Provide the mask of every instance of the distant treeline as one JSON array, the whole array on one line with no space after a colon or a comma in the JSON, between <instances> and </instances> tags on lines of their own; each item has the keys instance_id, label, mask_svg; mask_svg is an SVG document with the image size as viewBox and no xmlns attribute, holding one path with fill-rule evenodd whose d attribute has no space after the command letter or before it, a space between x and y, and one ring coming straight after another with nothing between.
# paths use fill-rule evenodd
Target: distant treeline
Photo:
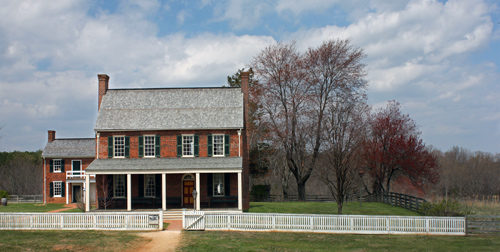
<instances>
[{"instance_id":1,"label":"distant treeline","mask_svg":"<svg viewBox=\"0 0 500 252\"><path fill-rule=\"evenodd\" d=\"M31 152L23 152L16 151L12 152L0 152L0 190L6 190L11 195L29 195L42 194L42 189L43 175L41 151Z\"/></svg>"}]
</instances>

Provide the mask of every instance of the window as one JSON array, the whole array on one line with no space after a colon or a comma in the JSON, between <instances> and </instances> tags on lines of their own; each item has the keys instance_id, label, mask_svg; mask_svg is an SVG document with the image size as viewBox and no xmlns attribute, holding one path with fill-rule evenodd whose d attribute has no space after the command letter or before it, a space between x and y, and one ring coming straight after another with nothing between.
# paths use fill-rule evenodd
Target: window
<instances>
[{"instance_id":1,"label":"window","mask_svg":"<svg viewBox=\"0 0 500 252\"><path fill-rule=\"evenodd\" d=\"M115 136L114 139L114 157L125 157L125 137L123 136Z\"/></svg>"},{"instance_id":2,"label":"window","mask_svg":"<svg viewBox=\"0 0 500 252\"><path fill-rule=\"evenodd\" d=\"M115 198L124 198L125 196L125 175L114 175L113 180L113 194Z\"/></svg>"},{"instance_id":3,"label":"window","mask_svg":"<svg viewBox=\"0 0 500 252\"><path fill-rule=\"evenodd\" d=\"M77 171L81 171L81 160L72 160L72 167L73 175L80 175L80 172Z\"/></svg>"},{"instance_id":4,"label":"window","mask_svg":"<svg viewBox=\"0 0 500 252\"><path fill-rule=\"evenodd\" d=\"M194 155L194 135L182 135L182 156L187 157L193 157Z\"/></svg>"},{"instance_id":5,"label":"window","mask_svg":"<svg viewBox=\"0 0 500 252\"><path fill-rule=\"evenodd\" d=\"M224 135L213 135L213 156L224 156Z\"/></svg>"},{"instance_id":6,"label":"window","mask_svg":"<svg viewBox=\"0 0 500 252\"><path fill-rule=\"evenodd\" d=\"M60 181L56 181L58 182L53 182L53 196L56 197L62 197L62 182Z\"/></svg>"},{"instance_id":7,"label":"window","mask_svg":"<svg viewBox=\"0 0 500 252\"><path fill-rule=\"evenodd\" d=\"M61 159L56 159L54 160L53 161L53 172L60 172L62 171L61 166L62 168L62 164Z\"/></svg>"},{"instance_id":8,"label":"window","mask_svg":"<svg viewBox=\"0 0 500 252\"><path fill-rule=\"evenodd\" d=\"M224 196L225 189L224 186L224 174L220 173L217 173L213 174L213 196Z\"/></svg>"},{"instance_id":9,"label":"window","mask_svg":"<svg viewBox=\"0 0 500 252\"><path fill-rule=\"evenodd\" d=\"M144 136L144 156L147 157L155 157L155 136Z\"/></svg>"},{"instance_id":10,"label":"window","mask_svg":"<svg viewBox=\"0 0 500 252\"><path fill-rule=\"evenodd\" d=\"M154 174L147 174L145 175L144 176L144 196L147 197L155 197L155 189L156 185L155 176Z\"/></svg>"}]
</instances>

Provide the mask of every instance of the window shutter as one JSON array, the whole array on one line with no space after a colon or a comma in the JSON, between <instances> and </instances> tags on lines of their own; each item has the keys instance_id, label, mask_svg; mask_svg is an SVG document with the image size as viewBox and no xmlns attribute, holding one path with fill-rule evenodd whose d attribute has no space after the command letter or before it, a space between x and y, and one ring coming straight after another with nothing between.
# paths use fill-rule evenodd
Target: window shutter
<instances>
[{"instance_id":1,"label":"window shutter","mask_svg":"<svg viewBox=\"0 0 500 252\"><path fill-rule=\"evenodd\" d=\"M125 136L125 157L128 158L129 158L130 146L130 141L129 136Z\"/></svg>"},{"instance_id":2,"label":"window shutter","mask_svg":"<svg viewBox=\"0 0 500 252\"><path fill-rule=\"evenodd\" d=\"M139 174L138 177L138 183L139 197L144 197L144 182L145 184L144 178L144 174Z\"/></svg>"},{"instance_id":3,"label":"window shutter","mask_svg":"<svg viewBox=\"0 0 500 252\"><path fill-rule=\"evenodd\" d=\"M49 185L50 190L49 188L50 193L50 197L53 197L53 182L50 182L50 187Z\"/></svg>"},{"instance_id":4,"label":"window shutter","mask_svg":"<svg viewBox=\"0 0 500 252\"><path fill-rule=\"evenodd\" d=\"M156 135L155 138L155 156L159 158L161 153L160 154L161 148L161 139L160 135Z\"/></svg>"},{"instance_id":5,"label":"window shutter","mask_svg":"<svg viewBox=\"0 0 500 252\"><path fill-rule=\"evenodd\" d=\"M225 192L225 196L230 196L230 175L232 174L228 173L225 173L224 176L224 184Z\"/></svg>"},{"instance_id":6,"label":"window shutter","mask_svg":"<svg viewBox=\"0 0 500 252\"><path fill-rule=\"evenodd\" d=\"M64 159L61 159L61 172L63 172L64 174L65 170L64 163Z\"/></svg>"},{"instance_id":7,"label":"window shutter","mask_svg":"<svg viewBox=\"0 0 500 252\"><path fill-rule=\"evenodd\" d=\"M161 198L161 174L156 174L155 177L155 197L157 198Z\"/></svg>"},{"instance_id":8,"label":"window shutter","mask_svg":"<svg viewBox=\"0 0 500 252\"><path fill-rule=\"evenodd\" d=\"M225 143L224 150L225 156L229 156L230 154L230 138L228 134L224 135L224 145Z\"/></svg>"},{"instance_id":9,"label":"window shutter","mask_svg":"<svg viewBox=\"0 0 500 252\"><path fill-rule=\"evenodd\" d=\"M144 151L144 147L143 143L144 139L143 136L139 136L138 139L139 145L138 147L139 151L138 149L139 153L139 157L143 157Z\"/></svg>"},{"instance_id":10,"label":"window shutter","mask_svg":"<svg viewBox=\"0 0 500 252\"><path fill-rule=\"evenodd\" d=\"M108 158L112 158L113 156L113 138L112 136L108 136Z\"/></svg>"},{"instance_id":11,"label":"window shutter","mask_svg":"<svg viewBox=\"0 0 500 252\"><path fill-rule=\"evenodd\" d=\"M49 162L50 170L51 174L53 171L53 162L52 158Z\"/></svg>"},{"instance_id":12,"label":"window shutter","mask_svg":"<svg viewBox=\"0 0 500 252\"><path fill-rule=\"evenodd\" d=\"M181 157L182 155L182 137L181 135L177 135L177 157Z\"/></svg>"},{"instance_id":13,"label":"window shutter","mask_svg":"<svg viewBox=\"0 0 500 252\"><path fill-rule=\"evenodd\" d=\"M199 155L199 137L198 135L194 135L194 154L197 158Z\"/></svg>"},{"instance_id":14,"label":"window shutter","mask_svg":"<svg viewBox=\"0 0 500 252\"><path fill-rule=\"evenodd\" d=\"M212 135L210 134L208 134L207 139L207 154L210 158L212 155L213 148Z\"/></svg>"},{"instance_id":15,"label":"window shutter","mask_svg":"<svg viewBox=\"0 0 500 252\"><path fill-rule=\"evenodd\" d=\"M64 197L65 197L65 183L64 182L60 182L61 184L61 196Z\"/></svg>"},{"instance_id":16,"label":"window shutter","mask_svg":"<svg viewBox=\"0 0 500 252\"><path fill-rule=\"evenodd\" d=\"M209 197L213 196L213 174L209 173L208 175L207 173L207 194Z\"/></svg>"}]
</instances>

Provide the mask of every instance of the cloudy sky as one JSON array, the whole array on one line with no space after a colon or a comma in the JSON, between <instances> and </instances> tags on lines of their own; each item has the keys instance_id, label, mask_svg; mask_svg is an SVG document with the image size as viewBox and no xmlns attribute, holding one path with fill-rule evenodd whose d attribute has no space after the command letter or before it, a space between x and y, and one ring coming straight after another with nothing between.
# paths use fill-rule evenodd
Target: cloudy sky
<instances>
[{"instance_id":1,"label":"cloudy sky","mask_svg":"<svg viewBox=\"0 0 500 252\"><path fill-rule=\"evenodd\" d=\"M309 0L249 1L241 0L161 1L151 0L110 1L106 0L76 1L1 0L0 15L0 129L0 151L41 149L45 146L48 128L57 130L57 137L92 137L97 111L97 73L110 74L110 88L137 87L221 86L238 68L247 67L253 57L265 47L278 41L295 41L300 50L316 46L327 39L348 38L356 46L364 49L366 54L369 103L376 107L382 106L387 100L396 99L417 123L427 144L445 151L456 144L469 149L500 153L500 5L494 0L452 0L446 1L424 0L407 1L401 0Z\"/></svg>"}]
</instances>

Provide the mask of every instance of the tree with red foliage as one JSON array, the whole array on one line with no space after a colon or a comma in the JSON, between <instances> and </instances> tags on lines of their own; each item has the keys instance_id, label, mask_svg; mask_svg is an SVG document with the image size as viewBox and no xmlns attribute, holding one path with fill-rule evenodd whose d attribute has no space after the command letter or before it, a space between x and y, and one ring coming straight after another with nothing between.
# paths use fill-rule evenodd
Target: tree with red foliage
<instances>
[{"instance_id":1,"label":"tree with red foliage","mask_svg":"<svg viewBox=\"0 0 500 252\"><path fill-rule=\"evenodd\" d=\"M366 168L372 180L371 192L365 187L369 193L374 194L386 193L390 191L391 181L398 176L407 176L414 185L419 186L426 182L436 183L439 179L436 158L428 149L420 138L415 122L408 115L404 114L400 111L400 104L395 101L390 101L385 108L372 115L369 125L369 133L364 145L364 156Z\"/></svg>"}]
</instances>

